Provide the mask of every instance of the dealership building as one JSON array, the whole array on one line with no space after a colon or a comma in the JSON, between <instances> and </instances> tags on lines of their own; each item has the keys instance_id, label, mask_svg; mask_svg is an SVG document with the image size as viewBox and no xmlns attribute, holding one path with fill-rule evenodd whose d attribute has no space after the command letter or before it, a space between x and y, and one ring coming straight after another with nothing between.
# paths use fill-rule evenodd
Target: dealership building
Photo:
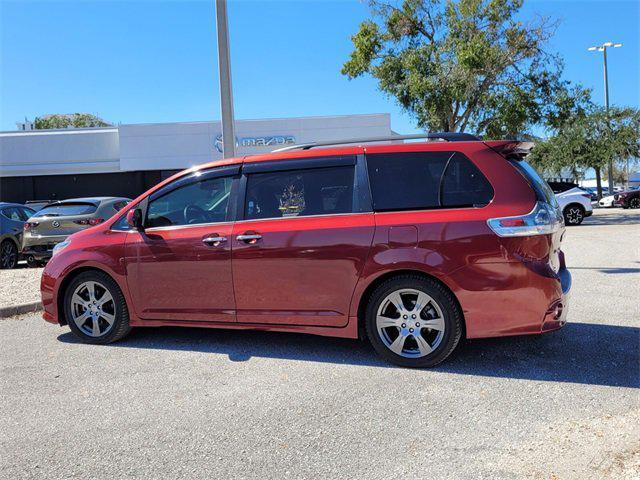
<instances>
[{"instance_id":1,"label":"dealership building","mask_svg":"<svg viewBox=\"0 0 640 480\"><path fill-rule=\"evenodd\" d=\"M144 124L122 124L114 127L52 130L23 130L0 133L0 201L24 202L28 200L45 200L92 196L122 196L132 198L179 170L222 158L221 125L219 121L199 122ZM252 120L236 120L237 156L265 153L287 145L325 141L337 141L351 138L395 135L391 128L389 114L355 115Z\"/></svg>"}]
</instances>

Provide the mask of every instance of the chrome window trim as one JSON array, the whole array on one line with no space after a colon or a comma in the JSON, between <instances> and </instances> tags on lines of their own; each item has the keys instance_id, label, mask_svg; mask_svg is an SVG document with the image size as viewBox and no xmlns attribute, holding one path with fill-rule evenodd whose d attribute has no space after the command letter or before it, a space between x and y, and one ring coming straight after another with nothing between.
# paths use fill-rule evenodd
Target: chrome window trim
<instances>
[{"instance_id":1,"label":"chrome window trim","mask_svg":"<svg viewBox=\"0 0 640 480\"><path fill-rule=\"evenodd\" d=\"M234 223L240 223L257 222L279 220L288 220L303 219L323 217L353 216L356 215L369 215L374 212L350 212L348 213L332 213L326 214L306 215L298 216L276 217L270 217L255 219L246 219L238 220Z\"/></svg>"},{"instance_id":2,"label":"chrome window trim","mask_svg":"<svg viewBox=\"0 0 640 480\"><path fill-rule=\"evenodd\" d=\"M236 222L232 221L225 221L223 222L214 222L197 224L185 225L175 225L159 227L150 227L143 230L146 232L152 232L183 229L189 229L217 225L232 225Z\"/></svg>"}]
</instances>

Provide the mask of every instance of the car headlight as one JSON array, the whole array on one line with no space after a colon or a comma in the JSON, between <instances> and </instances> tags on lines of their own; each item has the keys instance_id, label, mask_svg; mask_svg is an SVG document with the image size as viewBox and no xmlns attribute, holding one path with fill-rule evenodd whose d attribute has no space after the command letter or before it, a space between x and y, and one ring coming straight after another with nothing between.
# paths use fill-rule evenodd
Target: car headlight
<instances>
[{"instance_id":1,"label":"car headlight","mask_svg":"<svg viewBox=\"0 0 640 480\"><path fill-rule=\"evenodd\" d=\"M67 239L59 243L54 246L52 252L52 256L56 255L58 253L68 246L71 242Z\"/></svg>"}]
</instances>

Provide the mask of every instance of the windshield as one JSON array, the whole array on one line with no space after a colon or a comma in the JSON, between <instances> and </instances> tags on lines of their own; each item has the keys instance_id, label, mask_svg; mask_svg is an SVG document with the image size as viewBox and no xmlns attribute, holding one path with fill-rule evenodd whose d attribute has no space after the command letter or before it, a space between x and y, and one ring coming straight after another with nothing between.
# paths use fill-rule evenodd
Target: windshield
<instances>
[{"instance_id":1,"label":"windshield","mask_svg":"<svg viewBox=\"0 0 640 480\"><path fill-rule=\"evenodd\" d=\"M84 215L92 214L97 210L97 206L90 203L62 203L48 206L38 212L39 217L67 216Z\"/></svg>"}]
</instances>

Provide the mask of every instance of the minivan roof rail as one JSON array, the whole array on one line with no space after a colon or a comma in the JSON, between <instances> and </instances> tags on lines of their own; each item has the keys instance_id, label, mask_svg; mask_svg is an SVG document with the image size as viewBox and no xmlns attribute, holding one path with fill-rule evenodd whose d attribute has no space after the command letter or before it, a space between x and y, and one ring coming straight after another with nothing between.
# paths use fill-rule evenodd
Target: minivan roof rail
<instances>
[{"instance_id":1,"label":"minivan roof rail","mask_svg":"<svg viewBox=\"0 0 640 480\"><path fill-rule=\"evenodd\" d=\"M397 135L373 137L368 137L329 141L315 142L293 145L273 150L272 152L282 152L294 150L307 150L316 147L338 145L360 143L366 143L386 141L395 141L419 139L429 139L449 141L481 141L478 137L467 133L449 132L439 132L437 133L427 133L404 135Z\"/></svg>"}]
</instances>

